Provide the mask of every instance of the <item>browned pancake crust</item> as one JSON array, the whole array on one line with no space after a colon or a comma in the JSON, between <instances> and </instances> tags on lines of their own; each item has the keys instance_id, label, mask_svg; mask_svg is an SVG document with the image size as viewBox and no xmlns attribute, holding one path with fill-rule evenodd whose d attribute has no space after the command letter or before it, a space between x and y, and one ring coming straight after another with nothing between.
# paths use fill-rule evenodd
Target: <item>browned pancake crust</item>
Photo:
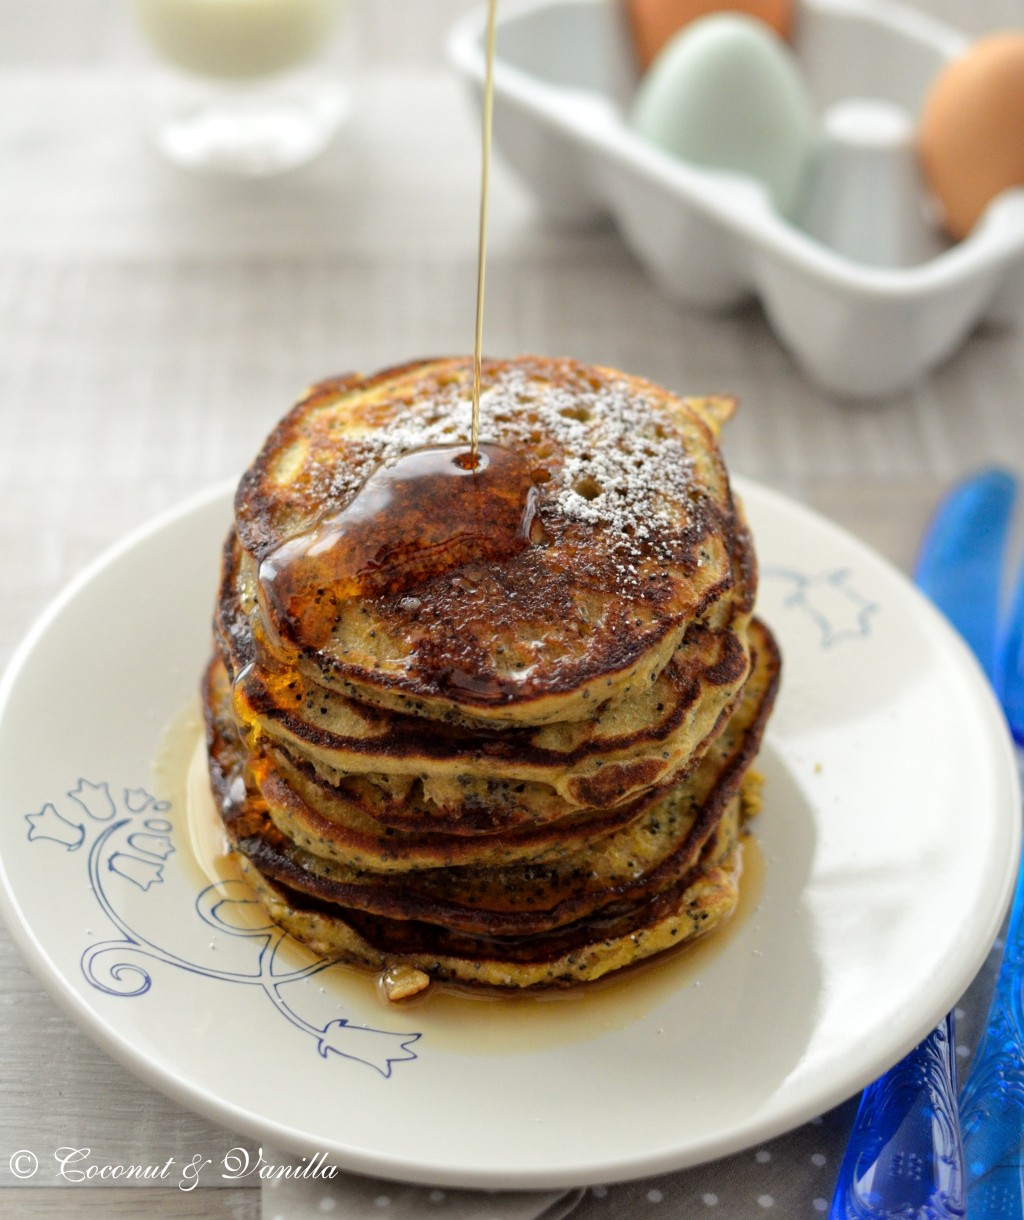
<instances>
[{"instance_id":1,"label":"browned pancake crust","mask_svg":"<svg viewBox=\"0 0 1024 1220\"><path fill-rule=\"evenodd\" d=\"M639 799L646 788L665 785L697 760L704 745L733 706L748 667L745 608L738 611L727 629L714 630L694 623L678 642L676 652L659 673L650 673L642 689L615 703L615 711L597 706L592 717L563 724L469 726L387 711L313 684L300 672L278 666L272 658L256 664L250 617L242 611L234 577L239 553L230 538L225 549L225 577L216 615L218 648L235 685L236 712L250 734L249 748L259 751L263 739L316 767L318 773L396 829L433 829L458 833L464 826L483 828L485 820L494 829L564 817L582 809L614 806ZM430 776L426 801L401 786L401 777Z\"/></svg>"},{"instance_id":2,"label":"browned pancake crust","mask_svg":"<svg viewBox=\"0 0 1024 1220\"><path fill-rule=\"evenodd\" d=\"M371 786L364 779L346 780L340 787L324 781L309 767L276 750L248 752L240 740L231 737L236 728L230 705L230 686L221 662L214 658L203 683L206 718L219 736L218 765L222 774L248 775L266 802L270 818L284 836L310 851L345 861L361 869L402 872L419 868L436 868L470 864L505 864L518 859L541 861L565 856L581 838L603 836L634 820L665 793L665 789L652 789L634 802L609 810L587 810L535 825L518 823L511 829L480 811L457 811L453 819L414 810L426 808L426 802L413 802L409 817L403 817L380 791L371 800L366 792ZM362 786L353 796L352 784Z\"/></svg>"},{"instance_id":3,"label":"browned pancake crust","mask_svg":"<svg viewBox=\"0 0 1024 1220\"><path fill-rule=\"evenodd\" d=\"M241 852L265 878L315 899L391 919L412 920L472 934L532 936L579 920L603 908L633 904L668 887L692 868L727 806L736 798L743 777L756 750L775 693L779 664L773 641L761 624L755 624L755 693L740 708L689 783L680 785L623 829L601 837L586 837L559 860L487 867L431 869L399 876L339 865L295 847L274 822L259 788L250 779L241 802L233 777L238 765L231 739L232 726L223 713L217 668L210 668L206 697L212 776L227 829Z\"/></svg>"},{"instance_id":4,"label":"browned pancake crust","mask_svg":"<svg viewBox=\"0 0 1024 1220\"><path fill-rule=\"evenodd\" d=\"M350 599L338 608L337 643L300 653L296 663L311 679L361 699L431 716L541 721L587 716L597 702L667 661L686 626L698 618L717 628L751 605L756 576L750 541L730 491L714 437L726 404L717 400L684 400L642 379L568 360L522 357L514 361L485 361L482 438L528 453L540 491L539 515L549 540L495 564L426 579L411 599L399 593ZM468 404L470 363L463 358L416 362L363 379L345 377L315 387L277 427L238 487L236 521L251 585L255 566L280 544L346 503L382 459L392 431L430 443L459 439L459 411ZM455 673L473 673L478 689L466 689L451 680ZM616 446L624 451L611 477L605 463ZM594 470L612 484L600 490ZM607 521L594 517L608 504Z\"/></svg>"},{"instance_id":5,"label":"browned pancake crust","mask_svg":"<svg viewBox=\"0 0 1024 1220\"><path fill-rule=\"evenodd\" d=\"M251 667L235 680L234 707L242 722L259 730L300 757L319 759L351 774L378 770L513 777L524 780L546 780L548 772L572 776L570 800L583 807L608 806L657 781L663 769L664 748L712 703L726 712L732 705L749 670L749 657L743 641L732 632L711 633L699 626L691 629L693 647L680 651L659 676L655 720L643 720L620 734L606 731L609 719L576 722L572 729L550 726L519 728L483 737L448 725L432 725L417 717L388 714L340 696L314 692L292 675L275 676ZM336 732L316 721L322 707L326 726L335 712L352 731ZM683 761L691 752L684 748Z\"/></svg>"},{"instance_id":6,"label":"browned pancake crust","mask_svg":"<svg viewBox=\"0 0 1024 1220\"><path fill-rule=\"evenodd\" d=\"M740 802L737 798L720 821L697 866L668 889L626 910L604 911L599 918L584 920L555 932L529 937L470 936L414 921L385 919L356 911L346 912L270 881L242 857L243 871L272 918L299 940L322 955L377 970L398 964L416 968L434 980L497 988L531 989L574 987L695 940L729 916L737 902L741 847L736 841Z\"/></svg>"}]
</instances>

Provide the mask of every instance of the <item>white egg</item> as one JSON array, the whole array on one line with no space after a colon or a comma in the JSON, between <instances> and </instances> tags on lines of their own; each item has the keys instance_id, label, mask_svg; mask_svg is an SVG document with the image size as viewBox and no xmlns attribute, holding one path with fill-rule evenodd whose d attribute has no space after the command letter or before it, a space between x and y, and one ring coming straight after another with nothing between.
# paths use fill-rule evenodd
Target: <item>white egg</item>
<instances>
[{"instance_id":1,"label":"white egg","mask_svg":"<svg viewBox=\"0 0 1024 1220\"><path fill-rule=\"evenodd\" d=\"M669 41L640 81L631 112L631 124L638 134L684 160L701 166L747 174L764 185L776 209L787 216L796 209L819 143L819 124L797 61L789 46L761 21L738 14L722 14L705 17L684 28Z\"/></svg>"}]
</instances>

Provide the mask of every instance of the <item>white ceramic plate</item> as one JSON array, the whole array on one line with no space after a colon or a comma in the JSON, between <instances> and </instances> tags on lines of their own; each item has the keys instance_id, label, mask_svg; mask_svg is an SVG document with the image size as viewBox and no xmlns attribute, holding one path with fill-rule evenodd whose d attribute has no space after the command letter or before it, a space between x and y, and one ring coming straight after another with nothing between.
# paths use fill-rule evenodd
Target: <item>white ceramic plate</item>
<instances>
[{"instance_id":1,"label":"white ceramic plate","mask_svg":"<svg viewBox=\"0 0 1024 1220\"><path fill-rule=\"evenodd\" d=\"M237 882L209 888L192 865L179 810L152 796L152 763L164 729L192 699L207 650L220 542L230 516L230 493L223 489L188 503L111 551L61 597L22 646L0 689L0 756L5 816L0 824L3 905L9 925L30 963L61 1004L110 1053L159 1089L229 1127L305 1154L324 1149L340 1167L406 1180L502 1188L609 1181L681 1167L741 1149L809 1119L857 1090L909 1049L958 998L982 962L1008 901L1019 840L1019 796L1013 759L1000 715L968 653L929 605L888 565L831 525L764 489L742 483L763 566L761 609L780 637L785 659L784 684L761 759L767 782L747 902L726 932L683 957L584 998L500 1004L446 998L388 1012L361 978L315 960L262 923Z\"/></svg>"}]
</instances>

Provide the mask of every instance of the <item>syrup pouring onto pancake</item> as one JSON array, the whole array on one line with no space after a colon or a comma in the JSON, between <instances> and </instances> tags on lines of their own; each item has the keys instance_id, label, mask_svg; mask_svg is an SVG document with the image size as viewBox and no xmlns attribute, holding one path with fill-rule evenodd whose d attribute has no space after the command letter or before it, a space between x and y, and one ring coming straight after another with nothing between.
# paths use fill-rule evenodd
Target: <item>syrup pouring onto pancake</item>
<instances>
[{"instance_id":1,"label":"syrup pouring onto pancake","mask_svg":"<svg viewBox=\"0 0 1024 1220\"><path fill-rule=\"evenodd\" d=\"M469 446L437 446L414 450L372 473L349 504L271 551L259 568L260 606L265 631L286 650L323 647L332 634L338 600L363 595L400 593L436 575L473 562L501 562L543 536L539 519L534 530L538 493L526 460L510 448L479 442L483 320L493 93L496 0L488 0L476 306L472 388L472 420Z\"/></svg>"},{"instance_id":2,"label":"syrup pouring onto pancake","mask_svg":"<svg viewBox=\"0 0 1024 1220\"><path fill-rule=\"evenodd\" d=\"M388 1001L411 999L434 982L506 989L571 989L702 936L735 908L740 851L736 836L749 809L742 786L774 694L779 662L768 629L750 622L757 573L742 512L734 504L715 440L732 404L720 399L684 399L615 370L538 357L484 363L481 355L497 0L488 1L474 360L428 361L314 385L273 434L240 483L215 614L215 652L202 684L213 792L232 851L268 915L316 953L374 970ZM603 835L603 821L635 792L692 805L702 817L679 828L666 856L644 837L649 821ZM494 817L503 801L511 819L508 837L443 848L434 832L443 820L454 835L475 836L481 807ZM698 801L697 777L717 748L737 752L714 800ZM678 725L658 683L692 672L680 693ZM516 837L518 822L546 828L539 856ZM424 819L424 842L391 830L410 814ZM464 845L483 855L460 868ZM756 659L761 686L745 680ZM730 664L704 663L718 649Z\"/></svg>"},{"instance_id":3,"label":"syrup pouring onto pancake","mask_svg":"<svg viewBox=\"0 0 1024 1220\"><path fill-rule=\"evenodd\" d=\"M496 14L497 0L488 0L488 13L486 39L486 71L483 103L481 181L478 245L476 311L474 341L471 455L475 466L478 451L482 353L483 319L486 261L487 227L493 105L493 77L496 35Z\"/></svg>"}]
</instances>

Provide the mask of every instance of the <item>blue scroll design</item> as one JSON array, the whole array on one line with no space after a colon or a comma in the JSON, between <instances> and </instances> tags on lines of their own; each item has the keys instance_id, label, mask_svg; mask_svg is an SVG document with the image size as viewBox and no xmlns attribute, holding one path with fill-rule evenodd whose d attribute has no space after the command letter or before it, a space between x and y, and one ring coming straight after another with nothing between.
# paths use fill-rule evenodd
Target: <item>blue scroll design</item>
<instances>
[{"instance_id":1,"label":"blue scroll design","mask_svg":"<svg viewBox=\"0 0 1024 1220\"><path fill-rule=\"evenodd\" d=\"M324 958L296 968L288 965L281 950L293 940L271 920L242 880L219 881L203 888L194 899L194 915L216 933L244 939L251 947L249 968L240 970L215 966L208 956L201 961L179 955L147 937L118 909L117 890L126 883L144 895L166 882L168 862L175 852L169 802L157 800L143 788L124 788L116 797L109 783L80 779L60 810L52 801L26 816L28 841L59 846L69 853L86 849L86 868L91 894L118 935L89 945L82 953L80 964L84 978L96 991L125 1000L145 995L153 987L152 963L171 967L221 983L250 987L261 993L285 1021L315 1041L319 1056L363 1063L389 1079L395 1064L418 1058L411 1047L422 1035L417 1032L402 1033L350 1024L346 1018L336 1018L323 1024L302 1014L302 1000L307 988L296 987L338 964Z\"/></svg>"}]
</instances>

